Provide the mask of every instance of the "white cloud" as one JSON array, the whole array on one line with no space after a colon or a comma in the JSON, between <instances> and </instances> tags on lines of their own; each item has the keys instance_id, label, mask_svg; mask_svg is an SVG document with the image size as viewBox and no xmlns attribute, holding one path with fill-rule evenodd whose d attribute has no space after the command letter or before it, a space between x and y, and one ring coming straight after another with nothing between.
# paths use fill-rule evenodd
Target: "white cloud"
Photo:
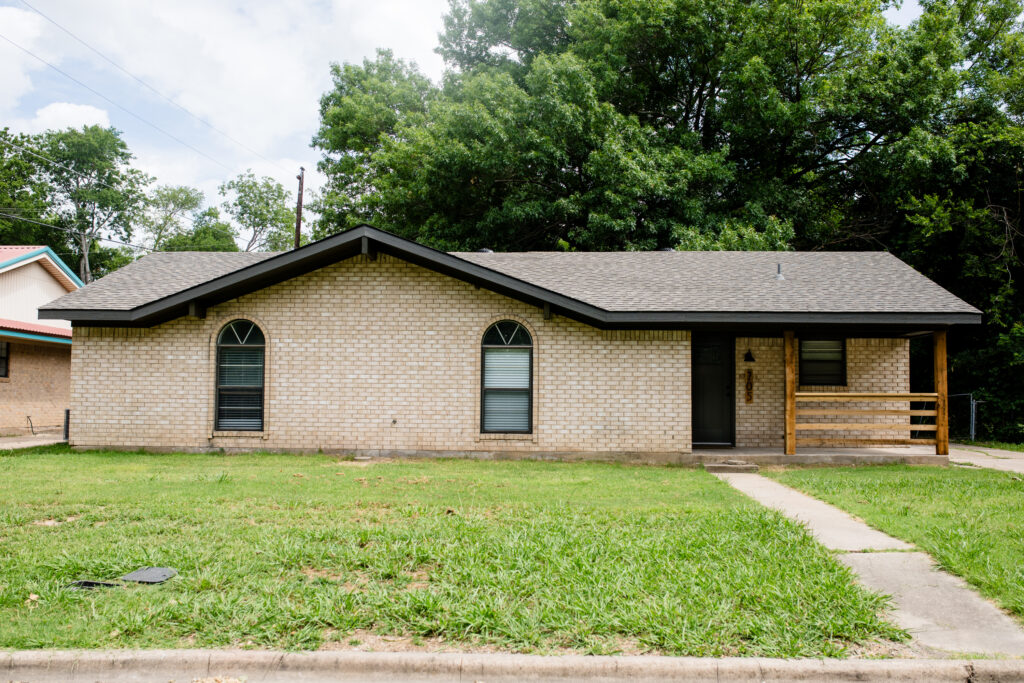
<instances>
[{"instance_id":1,"label":"white cloud","mask_svg":"<svg viewBox=\"0 0 1024 683\"><path fill-rule=\"evenodd\" d=\"M0 85L0 115L10 111L16 106L20 98L32 90L31 72L46 67L19 48L4 40L0 40ZM43 31L44 20L36 14L12 7L0 7L0 27L4 27L2 32L18 45L25 49L35 51L36 43Z\"/></svg>"},{"instance_id":2,"label":"white cloud","mask_svg":"<svg viewBox=\"0 0 1024 683\"><path fill-rule=\"evenodd\" d=\"M77 128L88 125L110 126L110 120L107 111L88 105L83 105L64 102L54 102L36 111L33 118L25 120L15 120L11 127L22 132L37 133L52 129L58 130L70 127Z\"/></svg>"},{"instance_id":3,"label":"white cloud","mask_svg":"<svg viewBox=\"0 0 1024 683\"><path fill-rule=\"evenodd\" d=\"M126 141L137 157L136 165L162 184L185 184L203 189L209 204L219 204L218 185L250 167L258 175L270 175L295 193L297 167L305 165L307 193L321 186L324 178L315 170L320 153L308 147L318 125L319 97L331 87L329 63L371 60L377 48L390 48L400 57L414 61L435 82L443 73L443 62L434 52L448 0L309 0L283 3L278 0L176 0L172 2L139 2L135 0L33 0L33 6L154 88L254 151L239 146L161 98L39 15L20 8L0 6L0 32L14 40L116 102L218 160L218 164L177 143L0 40L0 125L27 132L87 123L102 123L123 130Z\"/></svg>"}]
</instances>

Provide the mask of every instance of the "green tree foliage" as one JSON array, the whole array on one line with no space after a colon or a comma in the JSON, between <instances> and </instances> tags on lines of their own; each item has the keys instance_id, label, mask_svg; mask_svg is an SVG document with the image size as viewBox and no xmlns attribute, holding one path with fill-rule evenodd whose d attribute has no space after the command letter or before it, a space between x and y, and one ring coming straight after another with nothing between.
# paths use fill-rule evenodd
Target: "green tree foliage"
<instances>
[{"instance_id":1,"label":"green tree foliage","mask_svg":"<svg viewBox=\"0 0 1024 683\"><path fill-rule=\"evenodd\" d=\"M167 241L189 231L190 227L188 220L190 214L199 211L204 201L203 193L198 189L186 186L159 185L147 196L145 212L140 218L141 237L146 241L146 246L159 250L164 248Z\"/></svg>"},{"instance_id":2,"label":"green tree foliage","mask_svg":"<svg viewBox=\"0 0 1024 683\"><path fill-rule=\"evenodd\" d=\"M219 210L215 207L211 207L195 214L191 228L180 231L167 238L162 245L162 249L170 251L239 251L234 228L230 223L221 219Z\"/></svg>"},{"instance_id":3,"label":"green tree foliage","mask_svg":"<svg viewBox=\"0 0 1024 683\"><path fill-rule=\"evenodd\" d=\"M270 177L257 178L250 170L221 185L219 189L221 195L227 198L221 205L239 227L243 235L249 235L245 251L284 251L294 247L294 235L295 217L291 193Z\"/></svg>"},{"instance_id":4,"label":"green tree foliage","mask_svg":"<svg viewBox=\"0 0 1024 683\"><path fill-rule=\"evenodd\" d=\"M127 241L132 237L135 224L145 208L145 186L152 180L140 171L131 167L133 156L117 130L88 125L80 130L70 128L60 131L48 131L39 137L37 147L45 157L56 163L45 164L45 180L50 190L49 216L59 225L73 231L78 247L80 276L85 283L92 280L92 252L99 249L97 238L110 237ZM96 251L102 261L104 252Z\"/></svg>"},{"instance_id":5,"label":"green tree foliage","mask_svg":"<svg viewBox=\"0 0 1024 683\"><path fill-rule=\"evenodd\" d=\"M959 331L952 341L952 389L979 391L987 401L983 423L997 439L1024 439L1024 297L1020 290L1024 87L1024 45L1021 0L922 0L922 17L905 29L885 22L885 0L780 0L769 2L696 0L452 0L438 50L451 67L442 84L431 84L411 65L381 51L374 60L331 68L335 86L321 99L321 128L314 139L328 180L318 204L320 236L364 221L444 249L648 249L664 246L701 249L888 249L986 312L984 328Z\"/></svg>"},{"instance_id":6,"label":"green tree foliage","mask_svg":"<svg viewBox=\"0 0 1024 683\"><path fill-rule=\"evenodd\" d=\"M4 127L0 132L0 215L0 233L0 244L26 244L51 246L55 251L70 254L71 247L68 233L38 224L45 223L50 201L50 188L45 181L41 160L23 151L31 148L33 144L32 136L11 133Z\"/></svg>"}]
</instances>

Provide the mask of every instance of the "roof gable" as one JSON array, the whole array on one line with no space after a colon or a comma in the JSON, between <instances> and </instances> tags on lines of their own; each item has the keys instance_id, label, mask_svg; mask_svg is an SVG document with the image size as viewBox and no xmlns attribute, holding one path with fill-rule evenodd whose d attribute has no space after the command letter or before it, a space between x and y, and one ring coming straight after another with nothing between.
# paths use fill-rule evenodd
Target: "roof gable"
<instances>
[{"instance_id":1,"label":"roof gable","mask_svg":"<svg viewBox=\"0 0 1024 683\"><path fill-rule=\"evenodd\" d=\"M31 263L38 263L70 293L84 286L82 282L74 272L48 246L0 245L0 273L23 267Z\"/></svg>"},{"instance_id":2,"label":"roof gable","mask_svg":"<svg viewBox=\"0 0 1024 683\"><path fill-rule=\"evenodd\" d=\"M568 253L556 252L447 254L365 225L288 252L268 254L186 252L153 254L41 309L40 317L69 319L79 324L150 326L252 292L356 255L385 253L600 328L680 327L724 323L805 324L943 325L979 322L981 313L890 255L877 252L636 252ZM782 263L784 280L776 280L776 263Z\"/></svg>"}]
</instances>

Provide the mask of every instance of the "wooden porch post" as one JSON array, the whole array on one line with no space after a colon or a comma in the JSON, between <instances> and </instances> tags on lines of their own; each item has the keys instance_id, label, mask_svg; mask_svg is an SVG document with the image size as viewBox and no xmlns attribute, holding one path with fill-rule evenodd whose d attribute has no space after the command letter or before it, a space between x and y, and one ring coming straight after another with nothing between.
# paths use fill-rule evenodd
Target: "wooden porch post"
<instances>
[{"instance_id":1,"label":"wooden porch post","mask_svg":"<svg viewBox=\"0 0 1024 683\"><path fill-rule=\"evenodd\" d=\"M936 405L936 455L948 455L949 451L948 424L948 396L947 373L947 333L944 329L933 332L934 356L934 389L937 396Z\"/></svg>"},{"instance_id":2,"label":"wooden porch post","mask_svg":"<svg viewBox=\"0 0 1024 683\"><path fill-rule=\"evenodd\" d=\"M789 455L795 455L796 451L796 392L797 372L796 367L797 355L795 335L793 331L784 331L785 386L785 423L784 454Z\"/></svg>"}]
</instances>

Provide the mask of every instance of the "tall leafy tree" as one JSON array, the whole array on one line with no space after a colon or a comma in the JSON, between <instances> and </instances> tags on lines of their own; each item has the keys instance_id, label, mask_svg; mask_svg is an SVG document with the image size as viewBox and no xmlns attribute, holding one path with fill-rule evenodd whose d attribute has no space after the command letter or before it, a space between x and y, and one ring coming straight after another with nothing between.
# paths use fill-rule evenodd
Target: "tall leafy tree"
<instances>
[{"instance_id":1,"label":"tall leafy tree","mask_svg":"<svg viewBox=\"0 0 1024 683\"><path fill-rule=\"evenodd\" d=\"M0 244L25 244L49 246L64 256L70 256L72 247L68 232L40 225L49 222L49 213L51 202L51 189L46 179L43 159L28 153L37 142L33 136L11 133L4 127L0 132Z\"/></svg>"},{"instance_id":2,"label":"tall leafy tree","mask_svg":"<svg viewBox=\"0 0 1024 683\"><path fill-rule=\"evenodd\" d=\"M158 185L147 197L144 213L140 217L141 237L146 241L146 245L157 250L162 249L167 241L190 230L189 216L193 213L199 211L204 201L204 195L199 189L185 186Z\"/></svg>"},{"instance_id":3,"label":"tall leafy tree","mask_svg":"<svg viewBox=\"0 0 1024 683\"><path fill-rule=\"evenodd\" d=\"M79 130L71 128L60 131L48 131L39 138L38 147L46 158L56 162L45 165L45 179L50 189L50 214L60 225L74 232L79 254L79 275L86 283L93 279L90 255L97 247L97 240L103 237L128 240L132 237L135 223L145 207L145 187L151 181L148 176L131 166L132 154L117 130L98 126L87 126Z\"/></svg>"},{"instance_id":4,"label":"tall leafy tree","mask_svg":"<svg viewBox=\"0 0 1024 683\"><path fill-rule=\"evenodd\" d=\"M195 214L190 229L184 229L168 237L163 243L162 248L169 251L239 251L235 230L229 222L222 220L219 210L215 207L211 207Z\"/></svg>"},{"instance_id":5,"label":"tall leafy tree","mask_svg":"<svg viewBox=\"0 0 1024 683\"><path fill-rule=\"evenodd\" d=\"M227 198L221 205L239 227L243 235L248 235L245 251L283 251L293 247L295 218L291 192L270 177L257 178L250 170L221 185L219 189L221 195Z\"/></svg>"}]
</instances>

